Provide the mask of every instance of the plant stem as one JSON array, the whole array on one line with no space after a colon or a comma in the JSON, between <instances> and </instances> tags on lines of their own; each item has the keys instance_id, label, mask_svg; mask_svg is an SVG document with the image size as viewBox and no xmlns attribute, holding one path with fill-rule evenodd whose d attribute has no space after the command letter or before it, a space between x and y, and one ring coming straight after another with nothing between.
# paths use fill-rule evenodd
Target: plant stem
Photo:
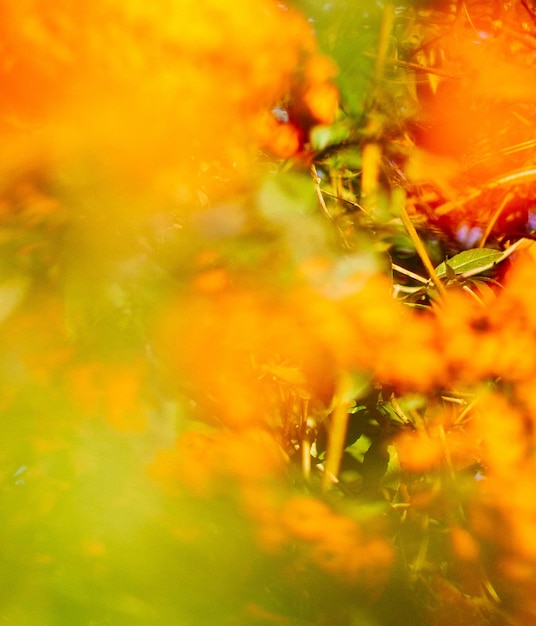
<instances>
[{"instance_id":1,"label":"plant stem","mask_svg":"<svg viewBox=\"0 0 536 626\"><path fill-rule=\"evenodd\" d=\"M440 295L444 295L446 290L443 284L437 275L437 274L426 249L407 213L404 202L400 201L400 214L404 225L424 266L428 273L432 282Z\"/></svg>"},{"instance_id":2,"label":"plant stem","mask_svg":"<svg viewBox=\"0 0 536 626\"><path fill-rule=\"evenodd\" d=\"M331 419L327 452L322 483L322 490L326 492L332 483L332 477L337 477L338 475L344 450L345 439L346 435L349 410L352 403L350 396L352 382L349 374L345 373L340 378L335 395L334 402L334 408Z\"/></svg>"}]
</instances>

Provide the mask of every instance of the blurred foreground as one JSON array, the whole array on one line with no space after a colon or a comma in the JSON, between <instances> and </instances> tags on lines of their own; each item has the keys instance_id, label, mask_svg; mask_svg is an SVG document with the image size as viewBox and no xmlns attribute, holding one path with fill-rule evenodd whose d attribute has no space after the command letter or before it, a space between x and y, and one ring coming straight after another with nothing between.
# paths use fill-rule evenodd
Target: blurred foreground
<instances>
[{"instance_id":1,"label":"blurred foreground","mask_svg":"<svg viewBox=\"0 0 536 626\"><path fill-rule=\"evenodd\" d=\"M1 559L0 622L16 626L69 625L351 625L536 624L536 507L534 501L536 409L536 305L533 196L536 173L534 129L534 20L529 3L428 2L392 4L295 2L291 8L269 0L152 2L99 0L83 8L68 0L0 2L0 135L0 309ZM500 90L491 77L489 59L502 78Z\"/></svg>"}]
</instances>

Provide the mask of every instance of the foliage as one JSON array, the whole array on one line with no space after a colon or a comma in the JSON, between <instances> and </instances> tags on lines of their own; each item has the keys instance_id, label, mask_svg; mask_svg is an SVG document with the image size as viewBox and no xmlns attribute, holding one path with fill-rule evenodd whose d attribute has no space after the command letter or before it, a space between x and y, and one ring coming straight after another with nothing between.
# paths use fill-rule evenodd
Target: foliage
<instances>
[{"instance_id":1,"label":"foliage","mask_svg":"<svg viewBox=\"0 0 536 626\"><path fill-rule=\"evenodd\" d=\"M531 493L535 472L536 301L533 194L536 177L533 131L535 14L531 2L356 2L171 0L79 3L0 0L0 133L4 149L0 161L0 377L2 585L0 619L14 626L155 624L387 626L391 624L530 624L535 621L536 511Z\"/></svg>"}]
</instances>

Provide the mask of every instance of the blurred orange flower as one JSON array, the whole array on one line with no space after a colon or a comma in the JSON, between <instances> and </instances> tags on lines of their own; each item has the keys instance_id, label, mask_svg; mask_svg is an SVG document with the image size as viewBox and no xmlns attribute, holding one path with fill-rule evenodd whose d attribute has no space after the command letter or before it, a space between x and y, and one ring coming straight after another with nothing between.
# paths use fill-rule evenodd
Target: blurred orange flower
<instances>
[{"instance_id":1,"label":"blurred orange flower","mask_svg":"<svg viewBox=\"0 0 536 626\"><path fill-rule=\"evenodd\" d=\"M216 433L187 432L179 436L172 448L160 450L149 467L149 474L158 481L161 486L173 493L184 487L203 497L217 492L222 485L229 485L229 479L239 492L243 492L247 503L253 488L262 490L263 483L270 483L281 471L285 459L280 447L271 434L267 431L255 428L238 431L220 431Z\"/></svg>"},{"instance_id":2,"label":"blurred orange flower","mask_svg":"<svg viewBox=\"0 0 536 626\"><path fill-rule=\"evenodd\" d=\"M258 120L288 92L303 63L318 66L317 72L305 71L307 88L329 90L326 84L334 71L322 69L327 63L317 54L312 30L303 16L273 0L256 0L247 3L185 0L180 2L161 0L145 5L137 1L99 0L83 6L64 0L55 0L45 6L35 0L12 3L2 0L0 7L0 33L3 61L1 69L0 132L4 145L10 145L10 158L0 163L0 173L18 161L24 163L45 157L59 163L67 157L76 163L85 162L132 185L148 184L153 192L163 184L170 185L170 177L195 175L197 161L207 157L227 163L231 174L234 166L245 166L253 132L259 133ZM275 139L275 150L288 156L296 146L290 137ZM317 103L312 106L319 121L326 121L328 116ZM266 142L266 130L260 129L260 140Z\"/></svg>"},{"instance_id":3,"label":"blurred orange flower","mask_svg":"<svg viewBox=\"0 0 536 626\"><path fill-rule=\"evenodd\" d=\"M359 524L349 517L335 513L327 505L311 497L297 496L286 502L281 511L281 522L289 541L299 542L298 550L303 564L313 565L335 577L346 584L353 584L357 582L361 585L377 589L386 580L393 558L392 548L384 539L360 528Z\"/></svg>"}]
</instances>

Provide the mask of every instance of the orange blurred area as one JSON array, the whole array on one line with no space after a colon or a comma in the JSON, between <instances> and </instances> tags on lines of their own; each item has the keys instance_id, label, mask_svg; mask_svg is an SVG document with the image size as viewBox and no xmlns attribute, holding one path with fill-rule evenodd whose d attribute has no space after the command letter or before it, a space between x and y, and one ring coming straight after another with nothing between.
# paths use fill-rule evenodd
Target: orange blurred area
<instances>
[{"instance_id":1,"label":"orange blurred area","mask_svg":"<svg viewBox=\"0 0 536 626\"><path fill-rule=\"evenodd\" d=\"M284 466L285 458L276 440L269 431L254 427L239 431L221 431L217 433L205 433L187 432L180 436L173 447L159 451L149 467L149 473L163 488L175 494L184 488L204 497L215 495L228 489L232 483L247 498L247 494L255 492L255 506L263 506L262 483L273 483L274 477L279 476Z\"/></svg>"},{"instance_id":2,"label":"orange blurred area","mask_svg":"<svg viewBox=\"0 0 536 626\"><path fill-rule=\"evenodd\" d=\"M121 3L113 0L99 0L86 6L58 0L46 5L30 0L14 4L3 0L0 6L0 33L3 61L0 71L0 132L10 158L0 162L0 175L38 161L58 168L66 160L98 170L105 176L120 177L120 182L172 195L172 178L196 177L200 160L222 161L230 178L248 176L252 130L262 144L271 145L258 121L290 91L293 80L303 84L302 91L324 93L334 70L310 71L316 63L321 68L327 64L317 53L310 27L301 15L271 0L263 0L222 8L219 2L174 2L159 0L146 6L138 2ZM335 112L335 97L331 95L329 111L311 100L311 115L320 122L330 121ZM291 156L298 148L290 139L274 138L274 152L280 156Z\"/></svg>"},{"instance_id":3,"label":"orange blurred area","mask_svg":"<svg viewBox=\"0 0 536 626\"><path fill-rule=\"evenodd\" d=\"M536 90L533 48L534 25L529 21L522 3L501 3L502 21L489 19L478 26L471 19L472 12L478 15L479 8L463 3L456 20L419 53L419 61L430 68L429 75L423 70L419 92L422 98L422 125L417 133L417 144L434 154L454 158L463 169L463 184L480 185L508 171L534 161L534 145L531 146Z\"/></svg>"},{"instance_id":4,"label":"orange blurred area","mask_svg":"<svg viewBox=\"0 0 536 626\"><path fill-rule=\"evenodd\" d=\"M195 399L203 398L207 418L232 426L264 424L279 428L289 416L306 410L313 414L330 406L339 376L345 371L370 372L381 382L401 389L428 390L448 381L449 370L442 361L441 344L431 317L415 318L392 299L387 281L381 276L356 273L349 278L341 297L332 297L302 284L272 289L267 286L248 287L235 284L236 277L216 270L195 280L192 287L165 306L155 324L155 335L158 352L170 369L172 386L177 386Z\"/></svg>"},{"instance_id":5,"label":"orange blurred area","mask_svg":"<svg viewBox=\"0 0 536 626\"><path fill-rule=\"evenodd\" d=\"M224 623L242 625L236 614L260 623L358 626L392 624L414 600L419 609L402 623L449 623L458 605L487 625L488 605L531 589L536 560L536 507L532 498L536 443L536 251L531 244L506 251L511 239L494 239L490 221L499 231L522 199L528 215L536 173L534 44L511 34L509 21L478 24L462 16L478 4L450 3L460 9L434 42L436 52L403 68L420 73L424 108L414 147L407 117L388 119L398 101L390 74L391 48L389 29L398 14L391 3L376 3L378 24L367 14L363 34L379 31L350 58L378 58L372 96L358 115L339 104L336 63L320 54L314 35L323 25L274 0L128 0L0 1L0 379L2 497L0 523L7 574L17 567L12 614L0 612L0 622L19 624L86 624L221 624L220 604L230 601ZM479 246L493 240L493 254L439 269L437 256L451 257L445 234L431 228L435 209L447 221L475 221ZM36 619L11 620L35 587L43 605ZM316 125L326 132L326 145L313 154L308 134ZM517 167L534 178L499 183ZM402 217L406 200L417 227L414 234ZM78 608L102 601L102 612ZM336 3L322 3L326 21ZM250 588L237 588L235 579L249 579ZM181 602L191 594L183 621ZM46 621L56 603L58 619Z\"/></svg>"},{"instance_id":6,"label":"orange blurred area","mask_svg":"<svg viewBox=\"0 0 536 626\"><path fill-rule=\"evenodd\" d=\"M279 401L289 393L288 402L310 397L325 403L329 402L334 383L330 365L334 361L328 346L320 343L294 300L293 295L233 289L208 299L194 294L181 298L165 312L158 328L158 345L163 357L171 367L177 382L190 381L196 391L194 397L205 396L204 390L210 390L217 416L227 424L238 426L251 424L279 422L277 407ZM287 367L299 373L300 385L283 373Z\"/></svg>"}]
</instances>

